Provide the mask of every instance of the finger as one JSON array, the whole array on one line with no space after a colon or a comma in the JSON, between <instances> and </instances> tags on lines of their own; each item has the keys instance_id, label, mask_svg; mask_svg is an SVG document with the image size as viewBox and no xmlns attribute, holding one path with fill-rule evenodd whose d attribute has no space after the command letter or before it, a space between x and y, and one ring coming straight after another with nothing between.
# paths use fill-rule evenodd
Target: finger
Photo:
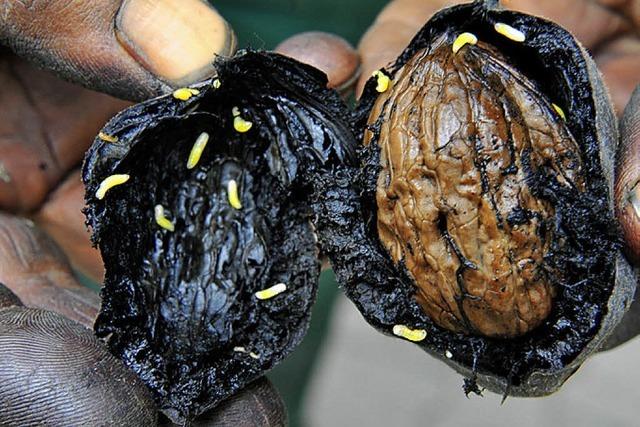
<instances>
[{"instance_id":1,"label":"finger","mask_svg":"<svg viewBox=\"0 0 640 427\"><path fill-rule=\"evenodd\" d=\"M626 244L629 256L637 261L640 261L640 85L632 95L631 100L624 112L620 127L621 141L619 148L616 169L615 197L616 211Z\"/></svg>"},{"instance_id":2,"label":"finger","mask_svg":"<svg viewBox=\"0 0 640 427\"><path fill-rule=\"evenodd\" d=\"M172 87L188 84L211 74L213 70L211 65L217 54L227 55L235 49L235 37L224 19L203 0L104 0L100 2L89 0L32 0L28 1L0 0L0 39L20 55L31 60L73 82L126 99L140 100L166 92Z\"/></svg>"},{"instance_id":3,"label":"finger","mask_svg":"<svg viewBox=\"0 0 640 427\"><path fill-rule=\"evenodd\" d=\"M84 187L81 180L80 171L75 171L50 195L40 210L34 215L34 220L52 237L65 253L73 266L78 270L95 281L102 282L104 271L104 267L101 256L98 250L92 246L90 239L90 233L85 224L85 217L82 211L85 206L84 199Z\"/></svg>"},{"instance_id":4,"label":"finger","mask_svg":"<svg viewBox=\"0 0 640 427\"><path fill-rule=\"evenodd\" d=\"M640 0L596 0L603 6L611 8L618 11L631 20L636 28L640 28Z\"/></svg>"},{"instance_id":5,"label":"finger","mask_svg":"<svg viewBox=\"0 0 640 427\"><path fill-rule=\"evenodd\" d=\"M284 402L275 388L268 379L262 377L251 384L238 393L226 400L209 413L203 415L193 422L192 426L232 427L241 426L266 427L287 426L287 417Z\"/></svg>"},{"instance_id":6,"label":"finger","mask_svg":"<svg viewBox=\"0 0 640 427\"><path fill-rule=\"evenodd\" d=\"M629 101L634 88L640 83L640 48L640 38L636 36L626 36L604 44L599 50L599 54L595 58L598 65L603 74L604 79L610 92L612 100L619 115L622 112Z\"/></svg>"},{"instance_id":7,"label":"finger","mask_svg":"<svg viewBox=\"0 0 640 427\"><path fill-rule=\"evenodd\" d=\"M36 208L70 168L80 162L84 153L105 121L129 104L125 102L64 82L12 55L0 56L0 154L0 209L18 212L27 212Z\"/></svg>"},{"instance_id":8,"label":"finger","mask_svg":"<svg viewBox=\"0 0 640 427\"><path fill-rule=\"evenodd\" d=\"M353 87L359 73L360 61L357 51L345 40L339 36L323 32L306 32L292 36L281 43L275 48L276 52L296 59L301 62L314 66L327 74L328 80L328 87L334 88L343 95L347 94Z\"/></svg>"},{"instance_id":9,"label":"finger","mask_svg":"<svg viewBox=\"0 0 640 427\"><path fill-rule=\"evenodd\" d=\"M588 48L594 48L604 41L629 30L630 26L629 20L606 5L590 0L559 1L555 0L510 0L503 2L507 8L542 17L552 20L570 31L584 45Z\"/></svg>"},{"instance_id":10,"label":"finger","mask_svg":"<svg viewBox=\"0 0 640 427\"><path fill-rule=\"evenodd\" d=\"M99 297L93 292L81 286L76 280L64 255L56 244L30 221L0 213L0 281L15 293L26 306L42 308L56 311L91 328L99 307Z\"/></svg>"},{"instance_id":11,"label":"finger","mask_svg":"<svg viewBox=\"0 0 640 427\"><path fill-rule=\"evenodd\" d=\"M0 308L0 401L2 408L0 412L0 425L155 425L157 413L150 394L142 382L106 349L93 335L92 331L55 313L47 311L22 307Z\"/></svg>"}]
</instances>

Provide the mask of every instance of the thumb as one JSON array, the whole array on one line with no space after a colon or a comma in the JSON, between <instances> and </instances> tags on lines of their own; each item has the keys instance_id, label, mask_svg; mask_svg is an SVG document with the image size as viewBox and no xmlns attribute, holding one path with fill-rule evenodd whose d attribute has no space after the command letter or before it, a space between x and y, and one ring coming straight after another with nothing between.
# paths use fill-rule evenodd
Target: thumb
<instances>
[{"instance_id":1,"label":"thumb","mask_svg":"<svg viewBox=\"0 0 640 427\"><path fill-rule=\"evenodd\" d=\"M235 48L235 36L226 21L204 0L105 0L98 2L91 0L32 0L28 1L0 0L0 41L22 56L70 81L126 99L139 100L157 95L204 78L213 72L212 63L216 55L229 55Z\"/></svg>"}]
</instances>

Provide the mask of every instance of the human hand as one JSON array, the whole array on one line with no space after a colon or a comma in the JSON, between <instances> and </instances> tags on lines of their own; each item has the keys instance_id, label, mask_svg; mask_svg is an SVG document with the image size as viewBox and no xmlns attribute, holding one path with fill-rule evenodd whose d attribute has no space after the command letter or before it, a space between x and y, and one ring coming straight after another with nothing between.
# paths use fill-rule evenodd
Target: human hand
<instances>
[{"instance_id":1,"label":"human hand","mask_svg":"<svg viewBox=\"0 0 640 427\"><path fill-rule=\"evenodd\" d=\"M45 1L0 0L0 41L9 49L0 50L0 209L0 256L0 279L13 293L0 284L0 424L105 425L151 425L159 421L156 409L146 386L96 339L90 329L99 306L99 296L77 283L69 262L95 280L102 280L102 265L98 253L90 247L82 213L84 191L77 170L84 153L105 121L130 103L67 83L35 68L28 60L69 80L132 101L162 94L210 75L215 55L230 55L234 49L234 35L218 13L199 0L111 0L102 2L53 0ZM260 379L197 421L195 425L282 425L286 416L280 397L266 379ZM43 230L58 240L62 250Z\"/></svg>"}]
</instances>

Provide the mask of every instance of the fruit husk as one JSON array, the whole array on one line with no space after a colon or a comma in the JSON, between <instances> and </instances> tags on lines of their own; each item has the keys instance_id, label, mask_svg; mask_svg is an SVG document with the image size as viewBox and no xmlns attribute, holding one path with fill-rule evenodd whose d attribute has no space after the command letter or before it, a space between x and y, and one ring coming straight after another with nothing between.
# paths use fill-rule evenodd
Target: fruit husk
<instances>
[{"instance_id":1,"label":"fruit husk","mask_svg":"<svg viewBox=\"0 0 640 427\"><path fill-rule=\"evenodd\" d=\"M136 372L153 392L160 409L176 423L186 422L211 408L274 366L297 346L305 334L316 293L319 270L318 251L307 194L313 172L356 155L350 127L334 112L346 110L336 93L326 89L326 77L318 70L273 53L244 52L216 64L218 76L191 88L197 89L187 101L170 95L144 102L120 113L106 125L87 154L83 170L87 207L87 221L93 231L93 242L99 246L106 268L100 313L95 325L96 334L106 340L109 348ZM197 166L189 171L186 166L191 148L202 131L211 135ZM112 174L130 174L130 181L109 190L102 201L95 196L101 182ZM161 203L176 231L167 231L154 222L154 206ZM254 293L279 283L287 284L286 292L261 302ZM227 181L237 179L242 208L236 210L227 199ZM253 124L246 134L234 130L233 106L242 116Z\"/></svg>"},{"instance_id":2,"label":"fruit husk","mask_svg":"<svg viewBox=\"0 0 640 427\"><path fill-rule=\"evenodd\" d=\"M435 325L414 301L415 285L404 266L394 264L377 237L375 188L380 169L379 148L375 141L377 128L366 124L377 95L375 77L367 83L354 119L358 140L363 141L366 130L374 134L373 142L359 151L361 164L343 164L339 179L320 176L316 194L324 192L315 205L322 247L330 257L339 282L368 322L382 333L392 335L393 326L400 324L427 331L426 339L416 344L424 350L440 359L465 376L465 392L478 392L483 388L505 395L535 397L555 392L603 342L619 322L631 303L637 280L637 274L620 251L619 233L613 219L613 192L614 155L618 141L616 121L608 94L592 59L572 35L557 25L543 19L501 9L496 1L479 1L441 10L419 32L393 65L382 71L392 77L420 49L427 48L444 33L452 43L458 34L468 31L499 49L515 67L536 83L542 95L566 108L568 128L578 142L589 180L587 194L581 206L562 206L566 215L577 220L563 226L583 242L591 240L593 246L584 253L570 247L563 256L567 266L583 272L586 286L566 284L560 288L550 315L541 326L524 336L505 340L449 332ZM503 22L524 32L527 40L516 43L496 33L493 28L495 22Z\"/></svg>"}]
</instances>

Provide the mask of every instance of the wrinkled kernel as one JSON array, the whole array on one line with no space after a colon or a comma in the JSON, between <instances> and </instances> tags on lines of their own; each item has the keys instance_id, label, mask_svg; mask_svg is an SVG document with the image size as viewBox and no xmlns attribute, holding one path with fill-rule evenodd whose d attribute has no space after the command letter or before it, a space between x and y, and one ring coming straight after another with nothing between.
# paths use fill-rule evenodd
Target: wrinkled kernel
<instances>
[{"instance_id":1,"label":"wrinkled kernel","mask_svg":"<svg viewBox=\"0 0 640 427\"><path fill-rule=\"evenodd\" d=\"M376 193L378 236L394 262L404 264L416 286L415 298L425 312L438 326L456 332L502 338L522 335L540 325L551 311L555 289L544 261L553 237L549 224L554 218L554 207L546 200L538 199L529 184L532 174L539 171L560 184L585 191L578 146L563 122L549 108L550 103L489 44L478 42L475 49L456 55L444 38L429 49L420 51L395 73L393 89L378 97L369 117L369 125L378 124L377 140L380 150L381 171L378 177ZM370 131L365 138L365 145L375 136Z\"/></svg>"}]
</instances>

